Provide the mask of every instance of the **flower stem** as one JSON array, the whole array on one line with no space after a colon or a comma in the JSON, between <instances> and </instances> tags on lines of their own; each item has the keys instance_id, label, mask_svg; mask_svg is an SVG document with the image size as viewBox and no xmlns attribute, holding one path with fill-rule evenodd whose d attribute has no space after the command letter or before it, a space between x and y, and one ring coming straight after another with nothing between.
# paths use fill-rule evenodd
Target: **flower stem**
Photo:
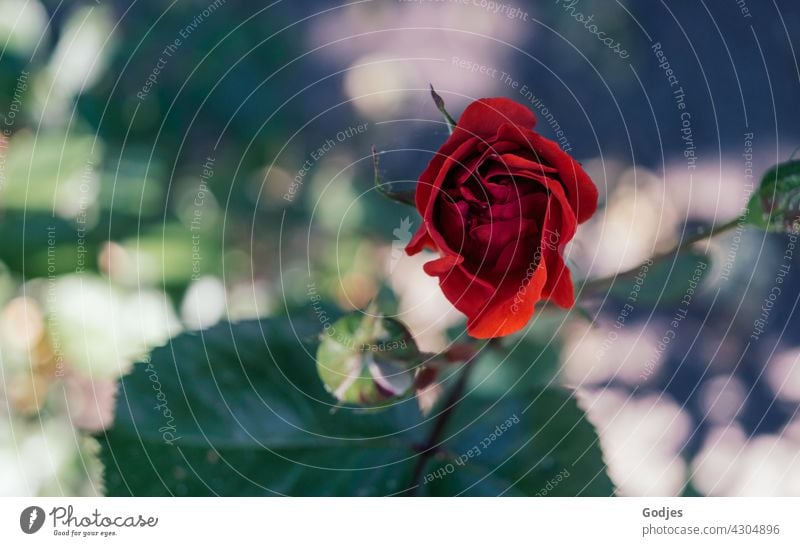
<instances>
[{"instance_id":1,"label":"flower stem","mask_svg":"<svg viewBox=\"0 0 800 546\"><path fill-rule=\"evenodd\" d=\"M651 256L648 261L655 263L678 253L690 247L696 243L710 238L714 236L730 230L743 222L741 217L737 217L717 227L713 227L702 229L696 234L681 240L678 244L669 251ZM608 276L590 280L585 283L581 291L590 294L600 289L605 289L618 280L635 275L641 269L642 263L625 271Z\"/></svg>"},{"instance_id":2,"label":"flower stem","mask_svg":"<svg viewBox=\"0 0 800 546\"><path fill-rule=\"evenodd\" d=\"M442 410L439 414L427 438L419 449L419 458L413 472L407 494L412 496L416 494L427 463L437 452L442 442L440 438L444 431L458 403L462 400L475 359L480 351L476 351L475 355L466 361L459 373L456 383L447 397Z\"/></svg>"}]
</instances>

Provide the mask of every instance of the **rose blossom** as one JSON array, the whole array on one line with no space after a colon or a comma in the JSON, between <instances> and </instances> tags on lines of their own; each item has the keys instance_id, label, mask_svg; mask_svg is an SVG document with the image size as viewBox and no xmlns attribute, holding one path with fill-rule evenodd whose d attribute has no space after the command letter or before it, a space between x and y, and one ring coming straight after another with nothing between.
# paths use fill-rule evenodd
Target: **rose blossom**
<instances>
[{"instance_id":1,"label":"rose blossom","mask_svg":"<svg viewBox=\"0 0 800 546\"><path fill-rule=\"evenodd\" d=\"M447 141L441 147L420 177L415 194L416 206L424 221L405 249L410 256L426 248L436 251L440 257L423 265L427 274L438 277L442 291L449 301L466 316L468 333L475 338L501 337L516 332L528 323L539 300L548 299L566 309L574 304L572 279L562 257L564 247L574 236L577 225L589 219L597 208L598 190L578 163L553 142L532 131L537 119L530 110L506 98L479 99L467 107Z\"/></svg>"}]
</instances>

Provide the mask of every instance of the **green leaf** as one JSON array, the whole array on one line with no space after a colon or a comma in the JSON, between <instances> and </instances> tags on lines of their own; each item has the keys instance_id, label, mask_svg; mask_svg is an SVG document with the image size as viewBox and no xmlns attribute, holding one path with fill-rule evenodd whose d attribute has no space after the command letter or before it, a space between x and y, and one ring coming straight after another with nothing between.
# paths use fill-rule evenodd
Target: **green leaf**
<instances>
[{"instance_id":1,"label":"green leaf","mask_svg":"<svg viewBox=\"0 0 800 546\"><path fill-rule=\"evenodd\" d=\"M337 407L317 376L314 358L317 323L307 325L274 319L233 324L223 324L202 332L181 335L153 354L120 382L114 426L99 437L107 495L382 495L406 492L419 456L417 449L435 425L435 416L422 420L415 399L405 399L383 412L367 412ZM457 471L420 485L416 493L433 495L535 495L543 491L555 495L610 495L614 489L607 478L595 432L568 391L534 386L536 382L513 381L505 391L486 388L485 373L476 376L469 394L455 410L442 438L441 451L428 462L424 477L450 463ZM456 462L495 433L480 455ZM511 423L497 436L498 427L510 419Z\"/></svg>"},{"instance_id":2,"label":"green leaf","mask_svg":"<svg viewBox=\"0 0 800 546\"><path fill-rule=\"evenodd\" d=\"M759 187L753 194L748 205L747 221L752 225L761 229L782 232L797 231L796 225L800 219L800 160L792 160L777 165L765 173Z\"/></svg>"},{"instance_id":3,"label":"green leaf","mask_svg":"<svg viewBox=\"0 0 800 546\"><path fill-rule=\"evenodd\" d=\"M612 295L622 300L629 300L648 305L663 304L671 303L679 300L691 290L697 291L706 275L711 269L711 261L709 257L699 252L688 250L675 255L665 257L655 260L652 264L644 263L634 275L617 278L610 289Z\"/></svg>"},{"instance_id":4,"label":"green leaf","mask_svg":"<svg viewBox=\"0 0 800 546\"><path fill-rule=\"evenodd\" d=\"M313 328L284 321L266 320L220 325L206 331L181 335L152 353L149 363L140 363L120 383L114 426L100 437L107 495L380 495L396 493L407 486L415 454L412 448L419 440L419 415L415 398L402 401L384 412L372 413L337 407L317 376L314 357L317 323Z\"/></svg>"},{"instance_id":5,"label":"green leaf","mask_svg":"<svg viewBox=\"0 0 800 546\"><path fill-rule=\"evenodd\" d=\"M615 488L607 475L596 433L569 391L557 388L543 388L535 394L526 389L529 394L522 396L523 391L516 389L499 398L489 398L476 391L471 392L454 411L453 418L443 436L447 440L439 453L431 459L423 473L420 495L451 496L455 495L484 496L508 495L519 496L611 496Z\"/></svg>"},{"instance_id":6,"label":"green leaf","mask_svg":"<svg viewBox=\"0 0 800 546\"><path fill-rule=\"evenodd\" d=\"M487 398L498 399L506 395L512 387L516 393L538 393L542 388L556 384L559 367L559 345L554 339L536 339L535 330L541 327L542 318L538 318L534 326L522 335L502 339L503 346L502 350L487 350L478 356L471 377L474 388Z\"/></svg>"}]
</instances>

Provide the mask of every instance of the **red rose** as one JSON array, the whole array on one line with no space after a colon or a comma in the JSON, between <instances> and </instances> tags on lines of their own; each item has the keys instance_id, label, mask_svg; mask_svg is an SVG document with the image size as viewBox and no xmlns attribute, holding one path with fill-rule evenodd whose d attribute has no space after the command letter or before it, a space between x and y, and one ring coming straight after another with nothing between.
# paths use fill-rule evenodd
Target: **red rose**
<instances>
[{"instance_id":1,"label":"red rose","mask_svg":"<svg viewBox=\"0 0 800 546\"><path fill-rule=\"evenodd\" d=\"M598 190L578 163L556 144L533 131L537 119L530 110L508 99L492 98L475 101L464 111L453 132L419 178L414 200L424 222L405 249L410 256L427 247L438 252L440 257L423 265L427 274L438 277L443 293L454 306L467 316L467 333L476 338L500 337L516 332L528 323L538 301L548 298L564 309L573 305L574 297L571 275L562 258L563 246L574 237L577 225L589 219L597 208Z\"/></svg>"}]
</instances>

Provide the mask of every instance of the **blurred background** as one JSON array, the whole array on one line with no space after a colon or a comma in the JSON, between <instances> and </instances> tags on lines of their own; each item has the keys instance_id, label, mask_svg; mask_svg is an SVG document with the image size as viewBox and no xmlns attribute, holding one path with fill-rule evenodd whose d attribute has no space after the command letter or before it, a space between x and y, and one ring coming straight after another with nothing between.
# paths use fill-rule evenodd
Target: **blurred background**
<instances>
[{"instance_id":1,"label":"blurred background","mask_svg":"<svg viewBox=\"0 0 800 546\"><path fill-rule=\"evenodd\" d=\"M92 434L110 424L116 379L139 358L181 331L205 328L219 321L271 316L315 317L308 295L317 292L343 310L362 308L373 298L408 324L425 350L442 350L463 328L463 320L420 267L430 256L406 257L401 250L420 223L415 211L382 198L373 190L371 146L378 148L385 178L401 185L414 181L448 133L426 90L432 82L456 117L474 98L503 95L529 106L539 117L538 129L582 162L600 190L602 208L568 248L575 279L599 277L630 268L705 225L726 223L740 215L765 169L792 156L800 144L797 116L800 76L793 40L800 32L800 4L792 1L705 2L410 0L244 2L240 0L113 1L0 0L0 463L0 495L101 495ZM580 311L542 311L521 338L551 348L555 381L575 387L599 434L613 480L622 495L800 495L800 331L795 327L800 281L793 240L741 227L699 246L708 256L616 282L609 291L582 294Z\"/></svg>"}]
</instances>

